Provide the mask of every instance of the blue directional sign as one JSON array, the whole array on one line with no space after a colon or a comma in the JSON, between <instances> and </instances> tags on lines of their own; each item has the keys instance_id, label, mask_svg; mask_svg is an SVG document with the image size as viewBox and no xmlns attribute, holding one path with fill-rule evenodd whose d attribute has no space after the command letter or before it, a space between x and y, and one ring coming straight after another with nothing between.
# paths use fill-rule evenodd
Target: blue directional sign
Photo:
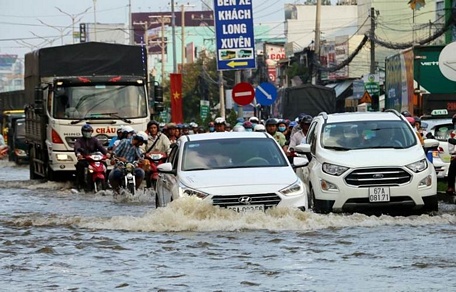
<instances>
[{"instance_id":1,"label":"blue directional sign","mask_svg":"<svg viewBox=\"0 0 456 292\"><path fill-rule=\"evenodd\" d=\"M272 104L275 100L277 96L277 90L276 88L273 84L265 82L257 86L255 90L255 94L256 102L259 104L267 106Z\"/></svg>"},{"instance_id":2,"label":"blue directional sign","mask_svg":"<svg viewBox=\"0 0 456 292\"><path fill-rule=\"evenodd\" d=\"M254 43L254 33L252 0L214 0L214 14L216 34L216 42L217 66L218 70L231 70L252 69L256 68L256 63Z\"/></svg>"}]
</instances>

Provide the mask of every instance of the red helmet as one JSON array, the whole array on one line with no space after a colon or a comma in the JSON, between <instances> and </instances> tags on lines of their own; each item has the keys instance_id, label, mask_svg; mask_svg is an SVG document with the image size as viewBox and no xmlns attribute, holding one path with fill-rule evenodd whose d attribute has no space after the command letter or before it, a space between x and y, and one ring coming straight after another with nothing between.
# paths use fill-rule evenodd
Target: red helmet
<instances>
[{"instance_id":1,"label":"red helmet","mask_svg":"<svg viewBox=\"0 0 456 292\"><path fill-rule=\"evenodd\" d=\"M412 117L406 117L407 121L412 125L416 124L415 123L415 119Z\"/></svg>"}]
</instances>

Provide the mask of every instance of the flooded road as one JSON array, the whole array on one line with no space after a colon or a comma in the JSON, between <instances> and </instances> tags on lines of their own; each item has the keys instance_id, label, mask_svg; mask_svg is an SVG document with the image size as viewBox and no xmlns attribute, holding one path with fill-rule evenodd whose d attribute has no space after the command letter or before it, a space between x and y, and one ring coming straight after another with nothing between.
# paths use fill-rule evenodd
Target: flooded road
<instances>
[{"instance_id":1,"label":"flooded road","mask_svg":"<svg viewBox=\"0 0 456 292\"><path fill-rule=\"evenodd\" d=\"M84 194L72 192L70 184L60 183L32 182L28 180L28 168L0 161L1 200L0 209L0 286L5 291L295 291L455 291L454 278L456 274L456 206L442 203L437 216L377 217L359 214L347 215L323 215L289 209L278 209L263 213L238 214L208 205L191 198L177 201L165 208L155 209L153 199L147 194L115 201L110 193Z\"/></svg>"}]
</instances>

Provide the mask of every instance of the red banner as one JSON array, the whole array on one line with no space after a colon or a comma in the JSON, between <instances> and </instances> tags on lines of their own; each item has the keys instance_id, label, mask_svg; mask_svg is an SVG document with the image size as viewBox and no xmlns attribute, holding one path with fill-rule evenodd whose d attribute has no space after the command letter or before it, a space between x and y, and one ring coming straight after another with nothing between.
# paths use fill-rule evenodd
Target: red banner
<instances>
[{"instance_id":1,"label":"red banner","mask_svg":"<svg viewBox=\"0 0 456 292\"><path fill-rule=\"evenodd\" d=\"M170 76L170 85L171 113L171 121L175 123L183 123L182 96L182 74L178 73L171 73Z\"/></svg>"}]
</instances>

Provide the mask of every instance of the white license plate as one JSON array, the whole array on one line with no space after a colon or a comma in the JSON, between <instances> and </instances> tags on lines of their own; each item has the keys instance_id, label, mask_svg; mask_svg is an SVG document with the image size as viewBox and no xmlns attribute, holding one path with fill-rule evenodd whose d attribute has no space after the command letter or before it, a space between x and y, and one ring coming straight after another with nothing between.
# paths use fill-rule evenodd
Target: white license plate
<instances>
[{"instance_id":1,"label":"white license plate","mask_svg":"<svg viewBox=\"0 0 456 292\"><path fill-rule=\"evenodd\" d=\"M237 205L233 206L227 206L227 209L236 211L237 212L241 213L255 211L263 211L264 213L264 205Z\"/></svg>"},{"instance_id":2,"label":"white license plate","mask_svg":"<svg viewBox=\"0 0 456 292\"><path fill-rule=\"evenodd\" d=\"M389 202L390 200L390 188L388 187L370 187L369 190L369 202Z\"/></svg>"}]
</instances>

